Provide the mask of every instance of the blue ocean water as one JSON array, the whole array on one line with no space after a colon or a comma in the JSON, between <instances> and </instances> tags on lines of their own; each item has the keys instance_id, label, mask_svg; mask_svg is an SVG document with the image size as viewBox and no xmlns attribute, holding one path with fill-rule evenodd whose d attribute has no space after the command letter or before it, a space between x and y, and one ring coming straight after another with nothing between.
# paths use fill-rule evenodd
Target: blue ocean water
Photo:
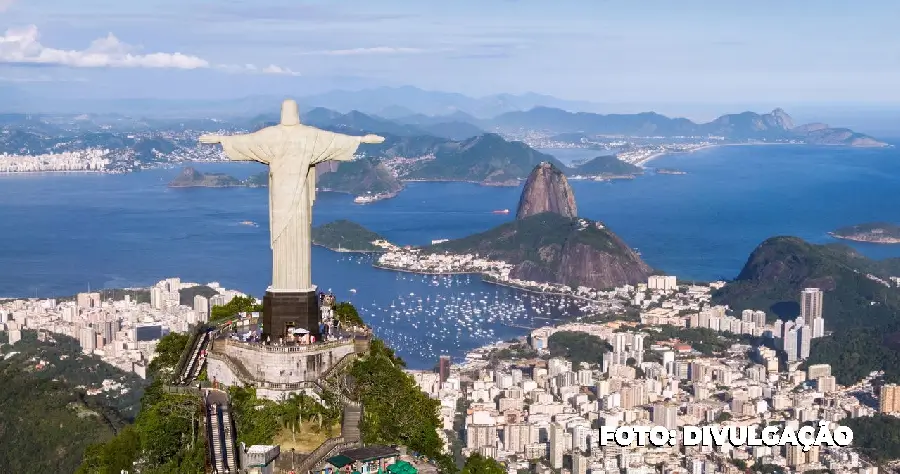
<instances>
[{"instance_id":1,"label":"blue ocean water","mask_svg":"<svg viewBox=\"0 0 900 474\"><path fill-rule=\"evenodd\" d=\"M188 281L214 281L261 296L271 276L265 189L168 189L165 184L180 171L176 168L123 175L63 174L0 175L0 296L65 295L91 288L143 286L169 276L179 276ZM795 235L814 242L832 242L827 232L839 226L875 220L900 222L900 152L895 148L878 150L776 145L722 147L660 158L649 166L678 168L688 175L646 175L630 181L573 183L580 215L602 221L640 251L650 265L683 278L705 280L734 277L756 245L773 235ZM313 252L313 276L320 288L334 290L340 298L354 301L367 317L413 367L432 367L437 353L459 354L487 341L521 335L534 318L559 313L558 303L490 285L469 277L435 278L371 269L367 256L339 254L316 247ZM490 212L497 209L515 210L521 188L486 187L462 183L412 183L396 198L364 206L354 204L350 195L319 193L315 206L316 225L336 219L352 219L400 244L425 244L434 239L460 237L488 229L514 217ZM196 165L203 171L217 171L243 177L263 169L255 164L222 163ZM900 246L854 244L862 253L878 258L900 255ZM259 228L240 225L243 220L257 221ZM486 313L507 315L487 321Z\"/></svg>"}]
</instances>

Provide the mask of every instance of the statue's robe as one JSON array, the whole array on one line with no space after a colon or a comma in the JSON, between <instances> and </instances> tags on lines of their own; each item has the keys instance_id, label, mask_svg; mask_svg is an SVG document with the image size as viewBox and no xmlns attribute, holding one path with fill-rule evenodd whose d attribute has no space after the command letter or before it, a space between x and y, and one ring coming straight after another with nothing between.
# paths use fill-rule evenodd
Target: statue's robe
<instances>
[{"instance_id":1,"label":"statue's robe","mask_svg":"<svg viewBox=\"0 0 900 474\"><path fill-rule=\"evenodd\" d=\"M300 124L296 125L275 125L250 134L221 137L224 153L232 160L257 161L269 165L270 244L273 252L273 278L271 291L307 291L313 288L311 280L311 229L312 207L315 197L315 164L327 161L351 161L362 137L343 135Z\"/></svg>"}]
</instances>

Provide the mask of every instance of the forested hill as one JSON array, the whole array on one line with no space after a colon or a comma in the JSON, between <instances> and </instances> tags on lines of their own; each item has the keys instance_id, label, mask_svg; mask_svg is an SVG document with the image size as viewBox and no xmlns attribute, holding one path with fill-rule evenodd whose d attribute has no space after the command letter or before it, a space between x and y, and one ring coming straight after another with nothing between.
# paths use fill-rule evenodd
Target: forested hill
<instances>
[{"instance_id":1,"label":"forested hill","mask_svg":"<svg viewBox=\"0 0 900 474\"><path fill-rule=\"evenodd\" d=\"M81 462L84 451L90 444L108 440L137 415L141 396L145 382L133 374L121 371L95 357L82 354L77 341L66 336L51 333L49 342L38 342L36 332L25 330L21 341L14 345L3 345L0 351L5 357L0 357L0 439L0 471L11 473L74 473ZM122 384L122 388L88 396L87 390L99 388L104 379ZM0 333L5 342L7 335Z\"/></svg>"},{"instance_id":2,"label":"forested hill","mask_svg":"<svg viewBox=\"0 0 900 474\"><path fill-rule=\"evenodd\" d=\"M888 381L900 382L900 299L900 290L890 282L889 276L900 275L900 259L872 260L841 244L815 245L795 237L775 237L765 241L753 251L738 277L713 296L714 302L728 305L737 312L747 308L766 310L770 318L794 319L799 313L799 295L803 288L816 287L824 290L823 313L826 331L832 335L814 340L808 364L829 363L839 384L851 385L873 371L884 370Z\"/></svg>"}]
</instances>

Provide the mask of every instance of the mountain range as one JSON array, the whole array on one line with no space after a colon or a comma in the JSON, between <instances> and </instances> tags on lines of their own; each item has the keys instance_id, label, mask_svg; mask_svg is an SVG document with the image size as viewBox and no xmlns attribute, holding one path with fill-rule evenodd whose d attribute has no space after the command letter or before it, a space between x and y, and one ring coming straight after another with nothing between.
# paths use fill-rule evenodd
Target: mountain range
<instances>
[{"instance_id":1,"label":"mountain range","mask_svg":"<svg viewBox=\"0 0 900 474\"><path fill-rule=\"evenodd\" d=\"M822 123L796 125L793 118L783 109L778 108L768 113L745 112L723 115L708 123L697 123L685 118L673 118L653 112L630 114L601 114L586 112L571 112L558 108L539 106L526 110L506 112L489 119L479 118L459 110L446 115L427 115L419 113L388 118L355 110L345 113L319 107L300 114L304 123L337 131L362 131L401 136L429 135L455 140L461 140L487 131L518 135L525 131L541 132L552 136L553 140L580 144L585 139L602 136L625 137L700 138L717 137L730 142L753 141L799 141L814 145L839 145L861 147L886 145L872 137L844 128L834 128ZM258 124L274 124L278 117L273 113L257 119Z\"/></svg>"},{"instance_id":2,"label":"mountain range","mask_svg":"<svg viewBox=\"0 0 900 474\"><path fill-rule=\"evenodd\" d=\"M328 130L355 135L373 133L385 136L385 142L360 148L360 154L379 162L399 158L404 159L389 166L390 174L376 164L329 169L337 174L325 178L337 190L348 192L399 191L399 184L388 179L391 175L400 180L444 180L506 185L519 184L538 163L551 162L566 174L616 174L615 168L626 170L616 159L597 160L582 169L568 168L551 156L537 151L522 142L506 140L502 137L535 133L560 141L582 142L599 136L662 137L678 140L689 137L708 140L711 135L727 142L785 142L862 147L886 145L874 138L848 130L815 123L797 126L789 115L780 108L765 114L750 112L724 115L708 123L696 123L684 118L671 118L655 113L601 115L587 112L573 112L541 106L525 111L506 112L491 119L481 119L459 110L443 116L433 116L417 113L391 119L354 110L346 113L320 107L308 110L300 117L304 123ZM10 114L0 115L0 153L35 154L95 147L113 150L113 170L130 170L158 161L190 161L192 156L202 155L196 141L196 132L229 133L258 129L278 122L275 112L261 115L225 120L201 119L180 120L136 119L118 115L84 115L74 116ZM372 176L366 174L366 170L379 172ZM394 113L407 111L394 108Z\"/></svg>"},{"instance_id":3,"label":"mountain range","mask_svg":"<svg viewBox=\"0 0 900 474\"><path fill-rule=\"evenodd\" d=\"M495 94L477 98L451 92L429 91L410 86L357 89L344 88L320 93L294 96L303 109L322 107L346 113L355 110L391 118L416 114L443 115L459 111L485 118L512 111L530 109L537 106L557 107L569 110L601 111L601 105L586 101L572 101L535 93L513 94ZM140 114L154 118L244 117L276 110L285 96L264 94L230 99L105 99L95 98L85 99L52 97L45 93L34 93L18 88L0 86L0 100L4 101L4 112L54 114Z\"/></svg>"}]
</instances>

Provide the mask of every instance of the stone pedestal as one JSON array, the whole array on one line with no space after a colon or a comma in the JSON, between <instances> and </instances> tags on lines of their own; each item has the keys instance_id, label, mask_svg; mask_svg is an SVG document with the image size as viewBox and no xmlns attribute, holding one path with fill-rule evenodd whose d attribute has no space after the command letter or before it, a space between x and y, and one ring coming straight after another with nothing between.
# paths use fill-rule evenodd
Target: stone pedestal
<instances>
[{"instance_id":1,"label":"stone pedestal","mask_svg":"<svg viewBox=\"0 0 900 474\"><path fill-rule=\"evenodd\" d=\"M264 341L267 336L271 338L272 342L276 342L279 338L288 336L292 328L304 328L319 341L320 337L320 325L321 319L317 294L315 290L305 291L279 292L267 291L263 300L263 328L262 336Z\"/></svg>"}]
</instances>

